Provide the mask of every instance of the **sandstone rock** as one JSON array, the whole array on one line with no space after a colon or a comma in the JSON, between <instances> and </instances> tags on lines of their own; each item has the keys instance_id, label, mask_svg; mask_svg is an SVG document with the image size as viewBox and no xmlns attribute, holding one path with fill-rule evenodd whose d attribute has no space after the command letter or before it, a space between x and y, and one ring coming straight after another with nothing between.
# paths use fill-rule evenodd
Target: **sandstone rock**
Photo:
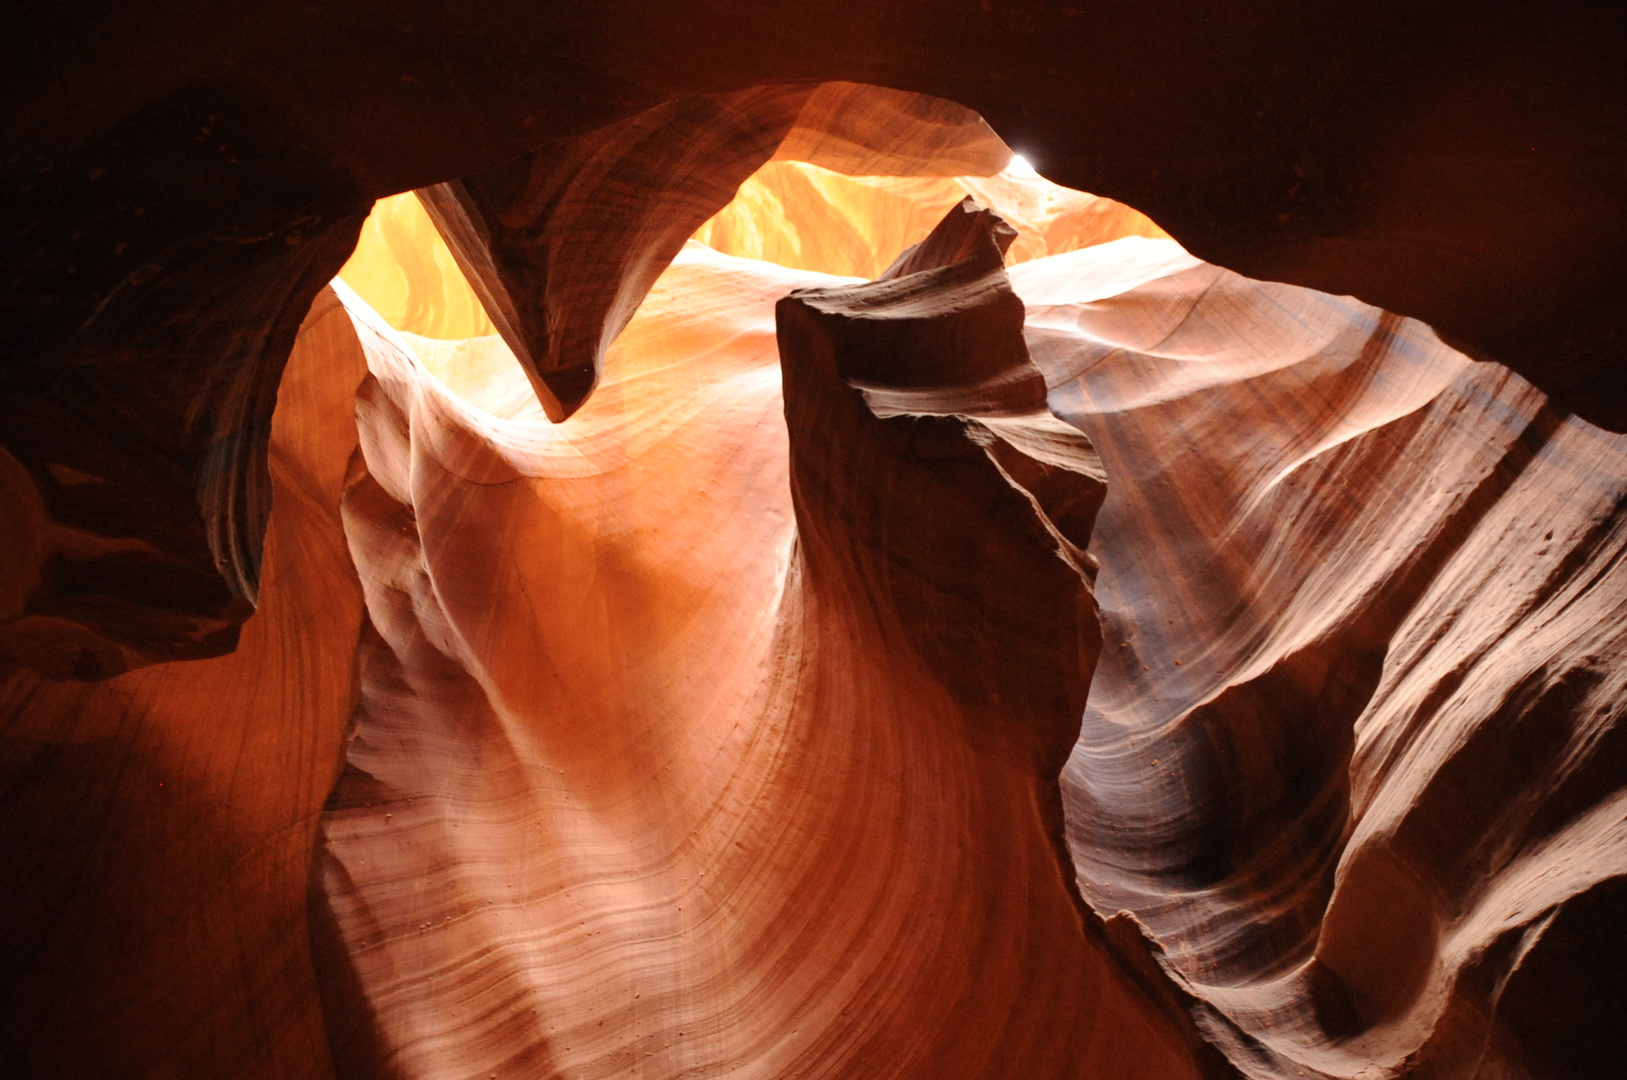
<instances>
[{"instance_id":1,"label":"sandstone rock","mask_svg":"<svg viewBox=\"0 0 1627 1080\"><path fill-rule=\"evenodd\" d=\"M379 200L363 225L356 247L337 275L392 326L401 331L437 340L458 341L495 335L495 327L416 195L407 192Z\"/></svg>"},{"instance_id":2,"label":"sandstone rock","mask_svg":"<svg viewBox=\"0 0 1627 1080\"><path fill-rule=\"evenodd\" d=\"M373 373L359 396L363 454L346 490L346 524L376 631L364 639L361 705L344 775L324 824L323 884L333 926L328 987L353 986L332 1029L344 1075L440 1076L450 1072L801 1075L830 1069L892 1076L1197 1075L1201 1047L1116 968L1069 885L1056 778L1072 742L1098 638L1082 550L1102 487L1087 442L1049 418L987 212L957 212L891 281L851 285L686 248L612 353L605 384L567 424L548 426L534 404L498 416L471 409L429 376L403 340L351 300ZM929 406L906 412L891 390ZM950 341L997 348L944 352Z\"/></svg>"},{"instance_id":3,"label":"sandstone rock","mask_svg":"<svg viewBox=\"0 0 1627 1080\"><path fill-rule=\"evenodd\" d=\"M301 92L182 90L57 157L18 192L0 468L6 830L5 1058L32 1072L314 1076L340 1076L587 1072L952 1075L1587 1077L1612 1074L1622 1002L1621 445L1504 368L1457 353L1424 324L1356 301L1246 278L1195 259L1129 210L997 175L1007 150L974 113L915 93L795 80L855 72L819 50L875 33L813 16L797 64L767 48L763 76L627 49L628 84L579 80L527 135L509 105L457 104L459 45L413 119L339 137ZM1031 97L930 60L984 55L921 19L896 57L862 60L912 87L967 85L1017 141L1170 215L1175 234L1254 272L1363 293L1518 358L1552 387L1605 386L1594 363L1621 308L1610 281L1614 197L1559 128L1563 182L1506 154L1477 157L1489 177L1534 176L1529 216L1477 235L1489 197L1411 120L1382 131L1358 95L1268 151L1241 134L1212 66L1239 54L1227 15L1204 28L1201 64L1173 37L1155 66L1098 52L1090 86L1184 101L1191 124L1136 129L1137 157L1071 92ZM441 221L498 314L504 337L450 338L459 286L419 289L447 306L400 332L339 283L317 303L283 372L304 304L349 249L362 197L464 175ZM683 245L746 170L777 157L701 235L727 248L771 218L768 175L809 181L781 205L800 229L833 204L847 215L867 283L821 276L821 244L795 245L795 271ZM989 10L989 56L1025 42L1023 86L1049 78L1065 10ZM1541 117L1597 80L1583 66L1512 117ZM1476 44L1436 55L1504 56L1505 11ZM1255 92L1280 103L1323 81L1291 71ZM1363 70L1374 40L1365 27L1328 70ZM236 655L187 664L161 662L228 649L257 596ZM277 499L260 589L258 543L273 484ZM518 189L541 208L495 231ZM896 248L946 208L943 227L895 260ZM906 231L868 220L885 204L910 209ZM891 161L904 180L849 179ZM1425 117L1457 107L1403 92ZM157 225L121 238L148 203Z\"/></svg>"},{"instance_id":4,"label":"sandstone rock","mask_svg":"<svg viewBox=\"0 0 1627 1080\"><path fill-rule=\"evenodd\" d=\"M734 200L703 224L694 238L724 253L823 272L872 278L880 274L898 251L922 239L949 209L968 196L997 213L1017 234L1006 254L1012 264L1132 235L1168 237L1155 223L1123 204L1064 188L1013 167L993 176L847 175L804 162L774 160L758 170L741 187Z\"/></svg>"},{"instance_id":5,"label":"sandstone rock","mask_svg":"<svg viewBox=\"0 0 1627 1080\"><path fill-rule=\"evenodd\" d=\"M419 195L503 337L527 372L550 420L562 421L584 403L597 380L605 351L631 318L650 287L696 228L733 199L741 183L781 150L845 171L880 169L970 168L996 171L1010 154L976 114L944 101L849 83L822 87L769 87L733 94L682 98L589 134L553 143L494 170L420 190Z\"/></svg>"},{"instance_id":6,"label":"sandstone rock","mask_svg":"<svg viewBox=\"0 0 1627 1080\"><path fill-rule=\"evenodd\" d=\"M363 618L361 591L340 530L339 501L346 463L356 443L352 400L366 364L348 320L331 292L324 292L306 322L281 383L268 458L275 495L259 609L246 623L236 652L216 659L157 664L94 684L7 666L0 680L0 783L7 809L0 822L6 870L0 892L0 1051L12 1076L233 1076L325 1079L332 1071L306 925L308 882L319 813L337 775L353 694L356 637Z\"/></svg>"},{"instance_id":7,"label":"sandstone rock","mask_svg":"<svg viewBox=\"0 0 1627 1080\"><path fill-rule=\"evenodd\" d=\"M105 678L147 663L223 655L232 650L256 599L273 485L266 461L279 378L312 300L349 254L367 205L350 180L298 143L283 116L244 96L217 89L182 91L128 118L58 172L36 180L28 200L8 205L10 301L0 382L0 446L17 467L6 467L15 498L44 512L30 541L0 553L15 598L0 622L0 655L58 677Z\"/></svg>"},{"instance_id":8,"label":"sandstone rock","mask_svg":"<svg viewBox=\"0 0 1627 1080\"><path fill-rule=\"evenodd\" d=\"M634 0L610 7L485 0L442 6L361 0L341 6L240 6L219 10L177 0L140 13L81 0L23 1L7 27L3 85L7 243L41 210L49 177L82 176L111 161L76 158L128 117L184 88L223 87L282 112L294 137L371 199L490 170L546 144L581 135L682 97L839 80L885 86L959 103L978 113L1052 180L1135 206L1202 258L1259 279L1289 281L1422 319L1481 354L1511 365L1571 408L1619 429L1627 415L1620 339L1627 326L1627 196L1620 171L1627 121L1627 43L1618 6L1587 1L1357 5L1326 0L1263 8L1204 0L1152 5L1015 2L921 4L915 0L821 0L812 4L729 0L677 8L665 0ZM164 165L175 190L161 205L195 209L184 145ZM1 321L9 333L33 319L31 285ZM109 251L121 236L98 226L84 232L85 243ZM106 188L76 194L77 206L117 204ZM286 210L295 200L271 187L260 198Z\"/></svg>"},{"instance_id":9,"label":"sandstone rock","mask_svg":"<svg viewBox=\"0 0 1627 1080\"><path fill-rule=\"evenodd\" d=\"M1468 361L1420 324L1341 298L1245 279L1172 252L1167 242L1131 239L1016 268L1013 282L1028 304L1027 341L1052 387L1051 406L1098 447L1110 485L1090 550L1099 561L1104 645L1079 743L1063 776L1070 845L1084 895L1102 912L1129 908L1157 942L1167 970L1202 1000L1203 1027L1248 1076L1575 1076L1607 1073L1616 1050L1602 1033L1623 1014L1623 993L1581 947L1620 953L1599 920L1619 907L1626 862L1620 677L1613 662L1627 633L1627 579L1620 573L1627 452L1623 439L1553 411L1541 394L1503 367Z\"/></svg>"}]
</instances>

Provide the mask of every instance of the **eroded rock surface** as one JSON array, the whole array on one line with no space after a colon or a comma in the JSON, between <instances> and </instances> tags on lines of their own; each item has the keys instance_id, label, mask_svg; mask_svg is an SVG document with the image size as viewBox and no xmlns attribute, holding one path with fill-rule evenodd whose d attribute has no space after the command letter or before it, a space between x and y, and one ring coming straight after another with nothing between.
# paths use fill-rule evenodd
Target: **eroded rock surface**
<instances>
[{"instance_id":1,"label":"eroded rock surface","mask_svg":"<svg viewBox=\"0 0 1627 1080\"><path fill-rule=\"evenodd\" d=\"M618 98L609 130L544 124L558 138L517 166L473 170L464 188L538 196L494 260L495 201L468 218L462 262L544 312L496 319L516 348L438 311L398 333L341 284L307 318L270 428L271 393L303 302L344 254L358 190L294 129L258 128L268 163L307 162L194 219L146 179L168 223L128 250L175 252L171 277L131 277L101 249L81 288L46 235L21 279L44 306L8 329L27 347L8 357L0 578L7 667L2 787L10 801L6 1058L36 1072L322 1076L365 1077L535 1073L1457 1077L1609 1076L1617 1064L1624 816L1620 723L1622 447L1503 368L1454 353L1421 324L1353 301L1245 279L1196 260L1123 207L1024 193L987 126L963 109L897 91L877 113L860 87L800 85L672 98L715 119L747 100L748 121L721 131L716 174L668 176L684 142ZM776 213L809 236L832 205L848 217L860 283L817 274L833 246L758 241ZM741 253L796 255L797 271L683 246L739 173L768 153L777 159L701 235ZM229 648L255 590L266 482L277 492L260 607L235 655L192 665L154 662ZM899 231L868 216L901 206L910 233L970 192L933 237L895 259ZM1256 257L1321 282L1316 239ZM184 141L235 128L182 93ZM415 296L469 297L406 273L405 324ZM1310 157L1296 171L1314 200L1337 187ZM46 203L104 180L86 171L46 185ZM1487 340L1536 340L1517 310ZM234 140L201 148L229 176ZM850 178L889 161L904 180Z\"/></svg>"},{"instance_id":2,"label":"eroded rock surface","mask_svg":"<svg viewBox=\"0 0 1627 1080\"><path fill-rule=\"evenodd\" d=\"M214 87L184 89L131 115L6 202L7 306L0 371L0 447L10 502L37 508L30 539L0 552L0 656L64 677L105 678L142 664L222 655L231 651L256 599L273 488L267 460L278 380L314 298L348 255L368 206L352 179L300 141L285 115L248 95Z\"/></svg>"},{"instance_id":3,"label":"eroded rock surface","mask_svg":"<svg viewBox=\"0 0 1627 1080\"><path fill-rule=\"evenodd\" d=\"M733 94L684 97L591 133L558 141L492 170L417 192L503 337L527 372L549 418L560 422L581 406L596 385L605 352L636 311L648 290L696 228L733 199L742 182L781 150L844 172L962 169L995 173L1011 154L978 116L954 104L917 95L841 83L824 86L764 87Z\"/></svg>"},{"instance_id":4,"label":"eroded rock surface","mask_svg":"<svg viewBox=\"0 0 1627 1080\"><path fill-rule=\"evenodd\" d=\"M936 173L914 176L889 170L882 175L850 175L803 161L773 160L744 182L733 200L695 231L695 238L724 253L829 273L874 278L885 270L897 252L923 238L950 208L968 197L993 210L1017 232L1005 256L1013 264L1132 235L1168 238L1154 222L1123 204L1052 184L1012 162L993 175Z\"/></svg>"},{"instance_id":5,"label":"eroded rock surface","mask_svg":"<svg viewBox=\"0 0 1627 1080\"><path fill-rule=\"evenodd\" d=\"M356 635L363 619L362 594L340 529L339 502L346 464L356 444L353 398L366 364L344 310L329 291L313 307L280 384L280 405L269 439L269 470L275 493L259 609L245 624L235 653L210 660L158 664L95 683L10 667L0 673L0 847L5 857L0 893L0 1051L8 1076L248 1076L322 1080L333 1075L306 927L307 893L318 815L338 772L353 695Z\"/></svg>"},{"instance_id":6,"label":"eroded rock surface","mask_svg":"<svg viewBox=\"0 0 1627 1080\"><path fill-rule=\"evenodd\" d=\"M218 86L281 111L301 144L371 199L490 170L546 144L591 132L681 97L835 80L886 86L957 102L978 113L1053 180L1136 206L1202 258L1260 279L1290 281L1423 319L1619 430L1627 418L1622 349L1627 313L1619 283L1627 274L1627 41L1619 5L1588 0L1359 4L1322 0L1260 6L1210 0L1131 5L1005 0L923 4L917 0L721 1L678 8L666 0L565 7L522 0L473 0L455 5L354 0L344 5L242 5L219 9L187 0L137 10L78 0L20 0L3 44L5 203L25 226L49 177L82 176L108 162L76 158L125 118L177 93ZM176 189L165 204L186 209L192 128L163 164ZM86 248L109 252L122 235L99 221L81 235ZM32 319L30 304L51 289L30 289L4 321L7 330ZM296 201L272 187L262 197L282 209Z\"/></svg>"},{"instance_id":7,"label":"eroded rock surface","mask_svg":"<svg viewBox=\"0 0 1627 1080\"><path fill-rule=\"evenodd\" d=\"M1081 546L1101 490L1087 442L1048 417L988 215L969 207L893 279L866 286L688 249L613 352L609 380L567 425L548 426L534 404L500 417L472 409L431 378L401 339L354 306L373 373L358 398L363 450L346 490L346 524L376 630L363 641L361 703L345 774L325 821L321 879L354 998L334 1003L341 1070L348 1075L532 1074L1006 1076L1198 1076L1192 1042L1109 958L1070 889L1055 778L1072 743L1098 637ZM875 405L891 386L953 406L904 412Z\"/></svg>"},{"instance_id":8,"label":"eroded rock surface","mask_svg":"<svg viewBox=\"0 0 1627 1080\"><path fill-rule=\"evenodd\" d=\"M1100 911L1132 910L1159 943L1168 969L1207 1002L1205 1028L1244 1071L1256 1076L1575 1076L1607 1073L1617 1052L1596 1022L1623 1014L1623 991L1588 953L1620 954L1604 920L1617 917L1627 860L1620 655L1627 632L1627 580L1619 570L1626 536L1627 443L1553 408L1519 376L1446 349L1427 327L1349 300L1241 278L1148 240L1127 240L1015 269L1031 350L1051 385L1051 407L1090 437L1112 482L1094 536L1106 646L1064 784L1071 847L1084 893Z\"/></svg>"}]
</instances>

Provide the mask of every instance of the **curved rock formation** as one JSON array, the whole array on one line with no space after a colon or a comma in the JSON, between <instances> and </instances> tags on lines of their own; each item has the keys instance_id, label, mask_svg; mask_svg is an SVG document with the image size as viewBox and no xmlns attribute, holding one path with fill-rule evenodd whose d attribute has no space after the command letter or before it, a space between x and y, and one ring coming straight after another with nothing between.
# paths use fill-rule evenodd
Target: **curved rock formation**
<instances>
[{"instance_id":1,"label":"curved rock formation","mask_svg":"<svg viewBox=\"0 0 1627 1080\"><path fill-rule=\"evenodd\" d=\"M7 261L11 302L27 309L5 322L4 362L0 367L0 446L16 462L7 484L42 515L32 542L0 553L10 604L0 615L0 655L61 677L104 678L150 663L230 653L256 600L273 485L267 461L279 379L312 300L349 254L367 209L352 180L298 142L283 117L238 94L215 88L185 92L123 120L105 139L38 183L6 237L19 249Z\"/></svg>"},{"instance_id":2,"label":"curved rock formation","mask_svg":"<svg viewBox=\"0 0 1627 1080\"><path fill-rule=\"evenodd\" d=\"M560 422L580 407L595 387L605 352L633 315L653 283L695 229L733 199L742 182L781 149L845 171L888 168L895 162L905 171L958 166L993 173L1011 154L979 117L952 103L872 87L832 84L826 87L764 87L736 94L684 97L591 133L554 143L494 170L418 191L421 199L504 338L528 374L549 418Z\"/></svg>"},{"instance_id":3,"label":"curved rock formation","mask_svg":"<svg viewBox=\"0 0 1627 1080\"><path fill-rule=\"evenodd\" d=\"M969 196L998 214L1017 231L1006 257L1013 264L1131 235L1167 238L1167 234L1149 219L1121 203L1060 187L1016 166L992 176L958 175L849 175L801 161L774 160L762 167L742 184L734 199L698 229L694 238L721 252L821 272L872 278L883 272L897 252L923 238L948 210Z\"/></svg>"},{"instance_id":4,"label":"curved rock formation","mask_svg":"<svg viewBox=\"0 0 1627 1080\"><path fill-rule=\"evenodd\" d=\"M1098 637L1082 551L1101 489L1088 443L1048 417L987 212L959 211L889 281L853 286L688 248L616 348L606 384L568 425L549 427L533 404L497 417L459 402L415 361L408 344L354 305L373 373L358 398L363 451L346 489L346 524L376 630L364 640L361 702L345 773L325 821L322 876L335 934L331 985L355 988L330 1008L343 1075L806 1075L828 1071L894 1076L1196 1076L1192 1048L1087 934L1067 878L1056 777L1071 746ZM803 285L779 306L779 365L769 315L776 298Z\"/></svg>"},{"instance_id":5,"label":"curved rock formation","mask_svg":"<svg viewBox=\"0 0 1627 1080\"><path fill-rule=\"evenodd\" d=\"M345 464L356 444L353 396L367 369L348 319L331 292L325 292L308 316L281 383L268 456L274 495L259 610L245 624L235 653L210 660L157 664L94 684L9 666L0 675L0 845L6 865L0 891L0 1051L11 1076L252 1076L322 1080L332 1073L306 924L308 881L319 812L337 773L353 699L355 640L363 618L362 597L338 517Z\"/></svg>"},{"instance_id":6,"label":"curved rock formation","mask_svg":"<svg viewBox=\"0 0 1627 1080\"><path fill-rule=\"evenodd\" d=\"M29 319L8 327L10 349L0 379L0 451L10 447L6 486L28 510L16 548L1 555L0 654L56 674L101 679L142 664L228 653L255 600L271 492L265 457L277 381L311 297L346 259L362 221L354 186L288 133L284 118L221 90L184 94L133 117L71 167L85 178L46 183L46 210L21 226L17 284L34 297ZM686 96L605 128L553 142L506 165L418 192L466 279L443 293L445 326L413 325L437 335L484 328L468 298L469 286L521 363L552 420L563 420L592 392L603 355L682 244L785 139L832 167L921 169L936 156L955 168L997 172L1011 154L979 117L954 104L881 88L837 84L758 88L733 94ZM61 252L52 246L71 230L76 243L87 228L69 209L107 175L111 162L119 204L105 208L108 250ZM373 217L373 230L402 244L430 239L421 219L398 203ZM159 164L177 142L195 159L189 201L178 205ZM377 256L349 269L376 298L400 288ZM420 293L439 293L451 267L419 260Z\"/></svg>"},{"instance_id":7,"label":"curved rock formation","mask_svg":"<svg viewBox=\"0 0 1627 1080\"><path fill-rule=\"evenodd\" d=\"M1106 647L1064 786L1080 887L1099 910L1133 910L1162 950L1167 968L1208 1003L1206 1029L1251 1076L1602 1076L1616 1052L1590 1024L1623 1014L1621 990L1588 950L1620 954L1606 920L1619 917L1627 859L1619 656L1627 633L1627 579L1619 568L1627 525L1627 443L1553 409L1519 376L1450 351L1424 326L1349 300L1248 280L1142 241L1126 241L1017 269L1015 284L1029 305L1028 341L1050 384L1053 409L1092 438L1113 481L1094 537ZM1100 285L1107 269L1128 288L1104 299Z\"/></svg>"},{"instance_id":8,"label":"curved rock formation","mask_svg":"<svg viewBox=\"0 0 1627 1080\"><path fill-rule=\"evenodd\" d=\"M1446 349L1427 328L1351 301L1247 280L1198 262L1169 242L1133 237L1018 266L1028 342L1050 386L1050 407L1101 446L1111 486L1098 533L1053 529L1078 567L1101 559L1107 650L1064 781L1070 852L1085 900L1111 922L1102 931L1087 914L1084 940L1163 1004L1185 1002L1202 1033L1248 1076L1565 1076L1607 1073L1613 1050L1600 1036L1621 1016L1606 928L1620 915L1619 692L1605 659L1620 651L1621 593L1614 580L1623 463L1618 439L1552 412L1517 376ZM1001 374L1027 369L953 313L981 311L978 287L911 264L955 262L961 233L946 228L884 276L932 278L936 329L889 330L881 312L913 303L912 288L889 282L781 304L781 337L789 373L813 343L863 395L870 416L1033 410L1037 387ZM811 456L792 442L793 491L845 507L837 517L799 514L800 558L823 549L843 582L870 576L843 556L869 516L843 495L855 481L832 450L849 442L824 414L824 436ZM904 636L946 685L999 667L990 657L968 665L961 650L1022 637L987 630L947 642L920 630L965 622L913 601ZM1016 437L988 442L1009 483L1060 444L1055 428L1037 442ZM368 1000L420 1003L388 937L362 946L396 975ZM733 312L699 306L683 339L731 340ZM465 978L483 967L466 946L429 954ZM923 435L908 443L911 458L955 460ZM500 1044L444 1025L436 1045ZM637 932L608 922L597 933L610 935L637 956ZM724 292L675 275L671 288L690 298ZM629 1049L626 1040L588 1046L602 1065ZM1168 982L1134 964L1136 948L1150 948ZM352 920L367 891L347 877L346 910ZM505 923L509 939L541 903L533 898ZM1069 515L1028 486L1054 527ZM805 428L791 380L787 408L793 433ZM713 258L695 249L673 271L690 273ZM1095 1050L1067 1062L1086 1071L1103 1066ZM805 228L818 211L810 199L789 222ZM992 595L973 595L969 612L999 607ZM444 834L460 817L436 806ZM963 590L989 578L959 570ZM450 935L433 919L418 935ZM1178 1022L1165 1036L1191 1045Z\"/></svg>"},{"instance_id":9,"label":"curved rock formation","mask_svg":"<svg viewBox=\"0 0 1627 1080\"><path fill-rule=\"evenodd\" d=\"M1021 42L1023 88L1056 76L1070 8L985 6L986 49L885 6L808 13L801 53L696 71L626 53L630 82L592 81L531 115L449 109L459 76L426 90L413 134L324 128L284 72L173 92L93 138L71 132L8 202L9 346L0 375L0 718L8 884L1 1056L30 1073L328 1076L615 1075L1558 1077L1612 1075L1622 1018L1623 760L1620 740L1622 446L1505 369L1452 351L1425 325L1349 299L1249 280L1194 259L1132 210L998 172L1009 152L974 113L915 93L806 81L861 68L906 86L969 86L1016 139L1161 210L1178 233L1259 272L1362 291L1531 363L1534 348L1594 364L1618 319L1619 203L1570 143L1560 181L1500 149L1439 151L1532 183L1531 214L1489 240L1468 228L1496 199L1465 197L1418 123L1375 137L1376 112L1296 97L1305 84L1349 100L1416 49L1344 34L1332 84L1258 62L1227 15L1159 42L1159 65L1097 51L1089 85L1195 100L1188 122L1124 135L1066 94L1025 98L993 77ZM362 196L460 176L422 192L502 335L477 338L468 285L404 267L394 330L341 281L304 312L360 228ZM1581 67L1481 132L1497 142L1599 82ZM768 235L776 214L804 236L835 206L857 251ZM1263 103L1304 102L1305 124L1253 112L1262 145L1216 82ZM898 56L832 60L831 41L873 41L877 19L897 31ZM1496 57L1517 13L1494 12L1479 41L1429 58ZM762 27L726 3L655 35L665 55L722 11ZM1440 178L1444 197L1395 205L1395 173ZM1103 12L1090 29L1109 42L1165 16ZM791 270L682 245L695 229L721 246L798 261ZM367 253L425 227L378 214ZM825 277L832 253L875 282ZM1285 73L1244 86L1213 70ZM744 198L703 226L749 170ZM1395 108L1456 108L1402 92Z\"/></svg>"},{"instance_id":10,"label":"curved rock formation","mask_svg":"<svg viewBox=\"0 0 1627 1080\"><path fill-rule=\"evenodd\" d=\"M1627 130L1627 39L1619 6L1590 0L1355 4L1323 0L1261 6L1207 0L1128 5L1010 0L921 4L918 0L719 1L677 9L667 0L566 7L520 0L472 0L455 6L382 1L206 9L191 0L164 0L139 12L81 0L19 0L4 38L3 101L5 245L63 191L56 185L106 167L98 188L77 192L76 206L117 205L123 196L122 151L103 137L131 115L207 88L225 88L285 117L291 159L305 148L371 199L486 171L546 144L584 134L684 96L836 80L882 85L961 103L981 115L1053 180L1136 206L1202 258L1252 276L1351 295L1429 324L1517 370L1589 417L1619 427L1627 416L1620 337L1627 326L1627 193L1620 168ZM200 215L230 188L191 188L196 126L152 147L174 190L145 208ZM36 320L35 304L61 284L27 278L1 323L8 334ZM111 253L124 221L82 214L81 246ZM294 219L301 195L269 184L256 197ZM66 264L68 228L47 244L55 270Z\"/></svg>"},{"instance_id":11,"label":"curved rock formation","mask_svg":"<svg viewBox=\"0 0 1627 1080\"><path fill-rule=\"evenodd\" d=\"M420 201L411 191L379 200L364 223L355 249L337 275L390 325L403 332L439 340L457 341L494 335L497 330Z\"/></svg>"}]
</instances>

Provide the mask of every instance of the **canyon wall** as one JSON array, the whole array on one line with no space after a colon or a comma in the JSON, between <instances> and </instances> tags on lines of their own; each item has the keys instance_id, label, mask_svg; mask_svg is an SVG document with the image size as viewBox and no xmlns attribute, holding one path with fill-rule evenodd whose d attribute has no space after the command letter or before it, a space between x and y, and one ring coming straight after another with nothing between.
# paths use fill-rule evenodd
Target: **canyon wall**
<instances>
[{"instance_id":1,"label":"canyon wall","mask_svg":"<svg viewBox=\"0 0 1627 1080\"><path fill-rule=\"evenodd\" d=\"M1033 354L1051 385L1051 408L1090 437L1111 483L1093 540L1106 645L1064 784L1071 849L1083 891L1098 909L1135 911L1172 975L1206 1001L1204 1028L1252 1076L1578 1076L1610 1073L1620 1051L1603 1033L1623 1012L1615 976L1624 853L1621 655L1627 599L1623 575L1625 440L1559 412L1521 377L1446 349L1426 326L1348 300L1250 280L1131 239L1015 268ZM1100 281L1110 275L1130 287L1103 302Z\"/></svg>"},{"instance_id":2,"label":"canyon wall","mask_svg":"<svg viewBox=\"0 0 1627 1080\"><path fill-rule=\"evenodd\" d=\"M1082 550L1102 487L1088 443L1050 418L985 213L957 213L975 230L967 258L868 286L726 257L693 244L668 271L612 354L605 384L570 424L550 426L528 394L494 415L465 404L414 359L412 345L351 300L372 373L357 397L363 447L345 491L345 524L372 614L361 652L361 696L345 772L324 819L320 879L351 997L331 1005L343 1075L637 1075L1197 1076L1192 1047L1086 931L1067 870L1057 777L1072 743L1099 637ZM915 401L908 415L874 403L884 386ZM962 369L943 351L944 331L972 344ZM923 397L953 401L956 412L923 413Z\"/></svg>"},{"instance_id":3,"label":"canyon wall","mask_svg":"<svg viewBox=\"0 0 1627 1080\"><path fill-rule=\"evenodd\" d=\"M361 590L338 516L346 463L357 444L353 398L367 365L349 320L331 291L323 293L308 316L283 377L268 449L274 497L259 608L232 654L208 660L161 663L94 683L10 665L1 683L0 789L5 792L0 952L0 1043L11 1076L333 1076L307 933L307 892L320 811L337 776L353 702L354 643L364 617Z\"/></svg>"},{"instance_id":4,"label":"canyon wall","mask_svg":"<svg viewBox=\"0 0 1627 1080\"><path fill-rule=\"evenodd\" d=\"M28 1073L299 1076L682 1075L1539 1077L1608 1075L1617 1055L1624 771L1619 743L1621 444L1507 369L1454 351L1425 324L1350 298L1248 279L1197 259L1132 209L1001 168L1010 152L974 113L908 94L809 85L693 96L629 118L623 99L506 165L485 159L369 222L373 244L304 309L349 252L369 187L268 114L214 145L230 95L156 107L86 154L151 162L140 198L161 208L169 127L206 128L204 192L246 158L269 168L202 234L171 206L131 274L98 263L18 326L5 384L5 778L9 803L5 1049ZM75 204L47 180L62 232ZM1255 265L1296 266L1293 244Z\"/></svg>"}]
</instances>

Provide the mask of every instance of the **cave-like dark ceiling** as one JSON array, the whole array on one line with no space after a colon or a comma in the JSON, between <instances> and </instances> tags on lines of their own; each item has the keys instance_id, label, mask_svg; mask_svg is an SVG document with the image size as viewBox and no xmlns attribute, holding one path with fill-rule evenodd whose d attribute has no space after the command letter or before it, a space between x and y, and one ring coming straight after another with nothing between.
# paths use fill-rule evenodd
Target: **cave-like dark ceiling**
<instances>
[{"instance_id":1,"label":"cave-like dark ceiling","mask_svg":"<svg viewBox=\"0 0 1627 1080\"><path fill-rule=\"evenodd\" d=\"M1054 180L1136 205L1202 258L1251 274L1349 294L1431 323L1453 342L1511 365L1584 415L1617 429L1626 421L1619 284L1627 275L1627 40L1619 6L1595 3L1216 2L1093 3L1088 0L870 0L536 3L521 0L296 2L238 5L175 0L134 5L22 3L8 19L4 123L7 220L25 222L66 197L93 239L99 211L124 196L116 148L99 144L140 109L181 92L229 127L234 102L253 101L259 167L276 179L244 181L183 145L146 147L148 172L164 173L177 204L164 229L210 220L210 200L239 202L226 217L252 216L245 203L312 201L286 174L344 177L364 199L480 170L558 136L580 132L678 95L774 83L844 79L921 91L970 105ZM48 316L29 293L45 286L12 278L7 340L45 343L17 323ZM8 264L36 255L8 229ZM95 187L71 170L80 163L107 170ZM80 270L91 304L99 283Z\"/></svg>"}]
</instances>

